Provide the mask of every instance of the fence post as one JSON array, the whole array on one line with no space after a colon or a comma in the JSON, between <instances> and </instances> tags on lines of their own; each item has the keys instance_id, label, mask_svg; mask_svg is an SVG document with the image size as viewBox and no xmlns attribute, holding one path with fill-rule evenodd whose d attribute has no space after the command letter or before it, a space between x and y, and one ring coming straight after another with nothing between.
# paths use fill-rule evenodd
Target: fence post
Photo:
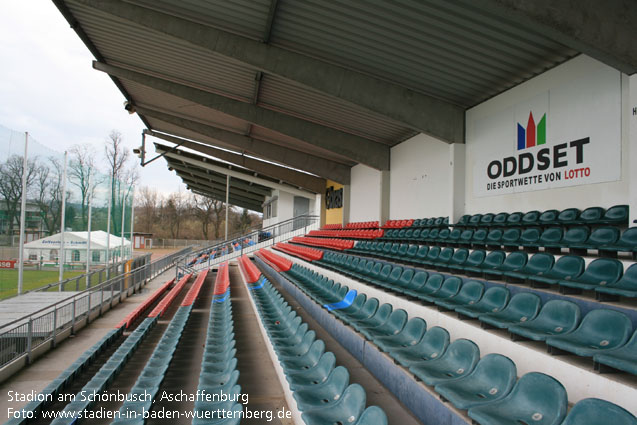
<instances>
[{"instance_id":1,"label":"fence post","mask_svg":"<svg viewBox=\"0 0 637 425\"><path fill-rule=\"evenodd\" d=\"M101 295L101 299L99 309L99 317L103 316L102 315L103 306L104 302L104 286L101 286L101 290L100 291Z\"/></svg>"},{"instance_id":2,"label":"fence post","mask_svg":"<svg viewBox=\"0 0 637 425\"><path fill-rule=\"evenodd\" d=\"M88 325L90 322L91 304L92 293L89 290L88 292L88 300L87 311L87 315L86 324Z\"/></svg>"},{"instance_id":3,"label":"fence post","mask_svg":"<svg viewBox=\"0 0 637 425\"><path fill-rule=\"evenodd\" d=\"M75 330L74 328L76 320L76 299L74 296L73 301L72 316L71 331L71 335L73 335L75 334Z\"/></svg>"},{"instance_id":4,"label":"fence post","mask_svg":"<svg viewBox=\"0 0 637 425\"><path fill-rule=\"evenodd\" d=\"M27 364L31 364L31 353L32 345L33 321L32 317L30 315L28 324L27 343Z\"/></svg>"},{"instance_id":5,"label":"fence post","mask_svg":"<svg viewBox=\"0 0 637 425\"><path fill-rule=\"evenodd\" d=\"M57 304L54 309L53 327L52 334L52 339L51 348L55 348L56 344L57 325L58 309Z\"/></svg>"}]
</instances>

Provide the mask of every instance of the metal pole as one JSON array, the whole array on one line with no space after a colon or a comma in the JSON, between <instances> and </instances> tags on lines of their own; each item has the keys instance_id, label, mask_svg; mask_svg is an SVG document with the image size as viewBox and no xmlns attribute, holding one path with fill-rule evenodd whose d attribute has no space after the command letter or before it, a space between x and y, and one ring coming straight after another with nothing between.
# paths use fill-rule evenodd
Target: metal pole
<instances>
[{"instance_id":1,"label":"metal pole","mask_svg":"<svg viewBox=\"0 0 637 425\"><path fill-rule=\"evenodd\" d=\"M90 288L90 278L89 271L90 273L91 252L91 234L92 204L91 175L91 169L89 169L88 184L88 211L87 234L87 240L86 263L86 272L87 276L86 281L86 288Z\"/></svg>"},{"instance_id":2,"label":"metal pole","mask_svg":"<svg viewBox=\"0 0 637 425\"><path fill-rule=\"evenodd\" d=\"M133 237L134 229L134 212L135 214L134 205L134 200L135 188L133 185L132 189L131 202L131 213L130 234L130 258L133 258L134 242L134 235Z\"/></svg>"},{"instance_id":3,"label":"metal pole","mask_svg":"<svg viewBox=\"0 0 637 425\"><path fill-rule=\"evenodd\" d=\"M109 280L110 274L109 266L110 266L109 260L110 252L110 235L111 211L112 207L111 206L113 198L113 192L114 178L111 174L111 186L110 197L108 202L107 213L107 241L105 262L106 268L106 280Z\"/></svg>"},{"instance_id":4,"label":"metal pole","mask_svg":"<svg viewBox=\"0 0 637 425\"><path fill-rule=\"evenodd\" d=\"M27 159L28 143L28 132L25 132L25 142L23 163L22 184L21 206L20 219L19 249L18 278L18 294L22 294L23 290L24 245L26 222L26 211L27 171L28 163Z\"/></svg>"},{"instance_id":5,"label":"metal pole","mask_svg":"<svg viewBox=\"0 0 637 425\"><path fill-rule=\"evenodd\" d=\"M62 198L61 209L61 223L60 242L59 265L59 281L63 281L63 276L65 257L65 249L64 245L65 225L66 187L67 171L67 153L65 150L64 157L63 177L62 186L62 190L61 194ZM61 291L63 290L60 285L59 290Z\"/></svg>"},{"instance_id":6,"label":"metal pole","mask_svg":"<svg viewBox=\"0 0 637 425\"><path fill-rule=\"evenodd\" d=\"M125 195L122 199L122 213L121 222L122 220L121 229L121 240L120 257L120 261L124 261L124 244L125 238L124 240L125 226L125 205L126 197Z\"/></svg>"},{"instance_id":7,"label":"metal pole","mask_svg":"<svg viewBox=\"0 0 637 425\"><path fill-rule=\"evenodd\" d=\"M225 222L225 239L227 243L228 237L228 225L229 197L230 176L228 173L227 177L226 186L226 198L225 203L226 201Z\"/></svg>"}]
</instances>

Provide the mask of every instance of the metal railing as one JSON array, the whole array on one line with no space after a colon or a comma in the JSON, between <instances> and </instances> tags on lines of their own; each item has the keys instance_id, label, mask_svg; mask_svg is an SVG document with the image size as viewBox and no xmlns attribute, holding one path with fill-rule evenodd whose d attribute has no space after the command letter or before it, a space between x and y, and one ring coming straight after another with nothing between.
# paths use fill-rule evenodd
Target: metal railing
<instances>
[{"instance_id":1,"label":"metal railing","mask_svg":"<svg viewBox=\"0 0 637 425\"><path fill-rule=\"evenodd\" d=\"M243 255L277 243L286 241L296 236L302 236L311 230L318 229L320 225L320 217L313 215L303 215L272 225L231 238L227 240L190 253L184 256L176 262L176 275L211 267L219 263L239 257ZM210 255L207 260L197 262L202 255L211 253L216 250L214 257ZM235 249L235 243L240 245Z\"/></svg>"},{"instance_id":2,"label":"metal railing","mask_svg":"<svg viewBox=\"0 0 637 425\"><path fill-rule=\"evenodd\" d=\"M0 327L0 369L4 369L11 363L24 360L27 365L31 360L33 351L44 344L50 343L52 348L63 333L73 333L77 324L81 322L85 325L91 320L92 316L99 315L111 308L115 302L120 302L126 297L139 290L144 283L173 266L176 261L189 253L192 248L188 247L176 252L165 256L153 262L147 263L110 279L98 285L91 287L30 314L24 316Z\"/></svg>"}]
</instances>

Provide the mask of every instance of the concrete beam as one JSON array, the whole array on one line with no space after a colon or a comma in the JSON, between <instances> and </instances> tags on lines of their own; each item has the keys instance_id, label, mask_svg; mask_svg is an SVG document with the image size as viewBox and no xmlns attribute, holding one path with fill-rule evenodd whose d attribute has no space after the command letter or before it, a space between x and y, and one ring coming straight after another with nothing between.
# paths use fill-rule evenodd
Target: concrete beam
<instances>
[{"instance_id":1,"label":"concrete beam","mask_svg":"<svg viewBox=\"0 0 637 425\"><path fill-rule=\"evenodd\" d=\"M325 180L319 177L314 176L266 162L257 160L233 153L214 148L210 146L201 145L191 142L184 142L182 146L192 149L207 155L212 156L231 163L248 169L265 176L286 182L296 187L300 187L315 193L322 193L325 189ZM170 147L159 145L161 149L166 150Z\"/></svg>"},{"instance_id":2,"label":"concrete beam","mask_svg":"<svg viewBox=\"0 0 637 425\"><path fill-rule=\"evenodd\" d=\"M315 193L310 192L283 184L277 183L255 176L251 176L234 170L229 167L223 167L199 160L174 153L168 153L168 147L161 148L156 146L157 153L166 153L166 157L171 157L187 163L195 165L201 168L208 169L215 172L237 178L246 181L251 181L257 184L275 189L281 190L292 194L310 199L315 199ZM321 193L326 189L324 184L322 192L317 193Z\"/></svg>"},{"instance_id":3,"label":"concrete beam","mask_svg":"<svg viewBox=\"0 0 637 425\"><path fill-rule=\"evenodd\" d=\"M224 145L255 156L287 165L294 168L336 181L343 184L348 184L351 174L349 166L293 149L286 148L272 143L256 139L194 121L146 108L136 107L138 113L197 133L203 136L218 140ZM170 140L171 136L166 136L156 132L152 132L153 136L175 143L180 143L181 139L172 138L180 141ZM197 147L187 146L198 150L205 145L211 145L202 140ZM225 152L218 149L212 148L216 151ZM235 161L223 158L222 159L233 162Z\"/></svg>"},{"instance_id":4,"label":"concrete beam","mask_svg":"<svg viewBox=\"0 0 637 425\"><path fill-rule=\"evenodd\" d=\"M193 193L208 197L225 203L225 192L222 194L210 191L204 188L201 188L195 185L191 185L187 184L187 189L192 191ZM230 205L232 205L258 212L262 212L263 209L260 204L255 204L246 202L239 200L234 199L230 196L229 201Z\"/></svg>"},{"instance_id":5,"label":"concrete beam","mask_svg":"<svg viewBox=\"0 0 637 425\"><path fill-rule=\"evenodd\" d=\"M266 73L280 76L315 90L344 100L402 123L409 127L448 142L464 143L464 110L458 106L370 75L279 47L264 43L154 10L114 0L75 0L81 4L157 32L161 33L251 66Z\"/></svg>"},{"instance_id":6,"label":"concrete beam","mask_svg":"<svg viewBox=\"0 0 637 425\"><path fill-rule=\"evenodd\" d=\"M225 195L225 185L219 185L203 181L180 173L179 176L186 185L197 186L211 192ZM261 205L265 201L264 197L260 197L256 195L231 189L230 192L230 198L239 201Z\"/></svg>"},{"instance_id":7,"label":"concrete beam","mask_svg":"<svg viewBox=\"0 0 637 425\"><path fill-rule=\"evenodd\" d=\"M110 75L121 79L135 82L160 91L221 112L225 114L277 132L343 156L352 160L380 170L389 170L389 146L332 128L241 101L175 82L164 76L160 77L94 61L93 67Z\"/></svg>"},{"instance_id":8,"label":"concrete beam","mask_svg":"<svg viewBox=\"0 0 637 425\"><path fill-rule=\"evenodd\" d=\"M203 170L199 171L192 168L176 164L170 157L169 167L180 172L192 175L194 177L205 180L211 183L222 185L225 187L226 181L226 177L221 177L216 174L208 174ZM264 189L259 186L249 185L251 184L242 182L232 178L230 184L231 188L253 193L262 197L271 195L271 188Z\"/></svg>"},{"instance_id":9,"label":"concrete beam","mask_svg":"<svg viewBox=\"0 0 637 425\"><path fill-rule=\"evenodd\" d=\"M637 73L637 45L636 40L637 4L632 0L607 0L601 3L597 0L533 0L461 0L472 7L485 10L516 24L540 33L566 46L592 57L629 75Z\"/></svg>"}]
</instances>

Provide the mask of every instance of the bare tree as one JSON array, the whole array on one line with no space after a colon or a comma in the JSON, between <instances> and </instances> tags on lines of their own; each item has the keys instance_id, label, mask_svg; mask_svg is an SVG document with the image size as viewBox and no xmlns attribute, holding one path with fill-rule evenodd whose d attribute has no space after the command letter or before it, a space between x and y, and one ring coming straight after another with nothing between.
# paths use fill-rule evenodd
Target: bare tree
<instances>
[{"instance_id":1,"label":"bare tree","mask_svg":"<svg viewBox=\"0 0 637 425\"><path fill-rule=\"evenodd\" d=\"M200 221L202 233L205 240L209 240L209 228L212 223L215 233L215 239L219 239L219 233L221 222L221 212L223 208L223 202L209 197L195 195L193 203L195 218Z\"/></svg>"},{"instance_id":2,"label":"bare tree","mask_svg":"<svg viewBox=\"0 0 637 425\"><path fill-rule=\"evenodd\" d=\"M187 201L183 194L178 192L174 192L169 195L163 209L163 216L169 226L172 239L178 239L179 237L181 224L186 217L187 205Z\"/></svg>"},{"instance_id":3,"label":"bare tree","mask_svg":"<svg viewBox=\"0 0 637 425\"><path fill-rule=\"evenodd\" d=\"M62 193L62 179L63 175L61 163L57 159L50 157L47 162L41 165L38 170L35 186L37 191L36 196L36 202L40 211L40 215L49 233L51 233L60 226Z\"/></svg>"},{"instance_id":4,"label":"bare tree","mask_svg":"<svg viewBox=\"0 0 637 425\"><path fill-rule=\"evenodd\" d=\"M159 217L158 211L160 204L160 200L157 191L146 186L143 186L139 192L138 203L141 204L138 208L141 214L137 215L138 219L141 223L139 224L141 229L148 233L152 233L153 229L153 225Z\"/></svg>"},{"instance_id":5,"label":"bare tree","mask_svg":"<svg viewBox=\"0 0 637 425\"><path fill-rule=\"evenodd\" d=\"M121 228L121 216L122 206L131 193L131 188L137 181L139 177L134 164L129 167L128 162L131 153L124 146L121 133L116 130L112 130L108 137L105 148L105 154L109 167L109 172L111 180L111 188L113 196L110 201L112 209L111 217L113 228L112 232L116 234Z\"/></svg>"},{"instance_id":6,"label":"bare tree","mask_svg":"<svg viewBox=\"0 0 637 425\"><path fill-rule=\"evenodd\" d=\"M88 214L89 186L90 182L89 175L92 175L94 180L96 174L94 170L94 153L89 145L75 145L69 149L71 156L69 164L69 179L70 183L77 187L80 192L81 205L82 225L87 228Z\"/></svg>"},{"instance_id":7,"label":"bare tree","mask_svg":"<svg viewBox=\"0 0 637 425\"><path fill-rule=\"evenodd\" d=\"M13 235L14 223L20 224L19 219L19 207L22 196L22 178L24 166L23 167L24 157L12 154L4 163L0 164L0 193L6 205L8 224L8 235ZM31 159L27 161L27 170L26 174L27 184L27 188L31 187L37 176L37 164L35 159Z\"/></svg>"}]
</instances>

